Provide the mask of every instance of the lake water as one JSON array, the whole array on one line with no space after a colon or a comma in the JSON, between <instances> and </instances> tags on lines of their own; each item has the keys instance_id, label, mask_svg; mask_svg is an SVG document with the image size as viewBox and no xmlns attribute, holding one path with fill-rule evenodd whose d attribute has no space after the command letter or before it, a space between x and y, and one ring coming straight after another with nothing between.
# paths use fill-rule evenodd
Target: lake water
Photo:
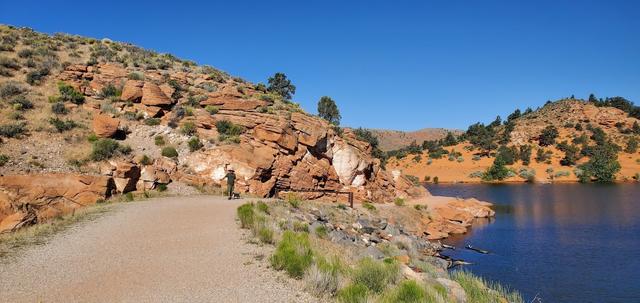
<instances>
[{"instance_id":1,"label":"lake water","mask_svg":"<svg viewBox=\"0 0 640 303\"><path fill-rule=\"evenodd\" d=\"M442 242L456 246L456 250L445 250L443 254L473 262L464 268L485 278L496 281L520 291L528 302L537 295L545 302L640 302L640 184L601 185L571 184L475 185L465 184L441 185L427 185L433 195L467 197L475 197L498 205L496 218L479 220L467 234L450 238ZM488 250L490 254L484 255L462 248L467 244Z\"/></svg>"}]
</instances>

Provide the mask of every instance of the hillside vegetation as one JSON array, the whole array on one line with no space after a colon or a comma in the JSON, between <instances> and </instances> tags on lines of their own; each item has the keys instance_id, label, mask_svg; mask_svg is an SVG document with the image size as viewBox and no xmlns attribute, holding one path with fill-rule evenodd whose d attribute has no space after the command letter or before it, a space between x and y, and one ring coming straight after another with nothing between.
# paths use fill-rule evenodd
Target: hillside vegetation
<instances>
[{"instance_id":1,"label":"hillside vegetation","mask_svg":"<svg viewBox=\"0 0 640 303\"><path fill-rule=\"evenodd\" d=\"M524 111L516 110L503 121L499 116L489 124L478 123L471 125L465 133L458 136L450 135L445 139L434 141L424 141L421 145L415 144L387 153L391 157L388 166L414 176L414 180L429 182L517 182L537 181L541 182L564 181L598 182L637 181L640 177L640 156L638 152L638 144L640 137L640 109L631 102L621 97L598 99L593 95L587 100L580 100L573 97L547 103L535 111L529 108Z\"/></svg>"},{"instance_id":2,"label":"hillside vegetation","mask_svg":"<svg viewBox=\"0 0 640 303\"><path fill-rule=\"evenodd\" d=\"M308 115L292 100L297 88L284 73L276 72L263 83L252 83L209 66L144 49L127 43L62 34L49 35L36 32L31 29L0 25L0 189L8 194L0 197L0 231L44 220L108 198L113 194L184 188L185 183L202 190L226 191L224 179L227 170L234 169L236 173L236 191L252 196L269 197L288 191L305 191L302 197L311 199L325 196L325 192L313 190L337 190L353 192L358 200L389 202L398 197L422 196L426 190L415 186L404 177L387 173L381 161L371 155L378 150L360 137L355 130L339 128L340 115L334 100L325 95L318 102L319 116Z\"/></svg>"}]
</instances>

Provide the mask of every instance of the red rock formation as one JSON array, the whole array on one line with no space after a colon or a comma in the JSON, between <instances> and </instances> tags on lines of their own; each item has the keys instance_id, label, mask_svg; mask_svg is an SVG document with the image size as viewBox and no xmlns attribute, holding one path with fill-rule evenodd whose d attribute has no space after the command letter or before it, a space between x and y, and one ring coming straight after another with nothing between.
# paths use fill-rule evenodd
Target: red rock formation
<instances>
[{"instance_id":1,"label":"red rock formation","mask_svg":"<svg viewBox=\"0 0 640 303\"><path fill-rule=\"evenodd\" d=\"M105 114L99 114L94 116L93 123L93 130L95 134L99 137L104 138L108 138L112 137L117 133L118 127L120 123L119 119L115 118Z\"/></svg>"},{"instance_id":2,"label":"red rock formation","mask_svg":"<svg viewBox=\"0 0 640 303\"><path fill-rule=\"evenodd\" d=\"M18 175L0 176L0 228L0 232L12 229L31 216L38 222L63 214L67 213L76 208L92 204L101 199L105 199L109 196L112 186L109 177L68 174L45 174L41 175Z\"/></svg>"}]
</instances>

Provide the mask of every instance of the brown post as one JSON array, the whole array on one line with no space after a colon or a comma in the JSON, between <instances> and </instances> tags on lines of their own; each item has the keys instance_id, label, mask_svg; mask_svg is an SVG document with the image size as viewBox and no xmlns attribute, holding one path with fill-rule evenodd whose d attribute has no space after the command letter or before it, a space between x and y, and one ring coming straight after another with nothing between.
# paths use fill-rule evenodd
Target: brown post
<instances>
[{"instance_id":1,"label":"brown post","mask_svg":"<svg viewBox=\"0 0 640 303\"><path fill-rule=\"evenodd\" d=\"M352 204L354 203L353 200L353 192L348 192L348 200L351 208L353 209L354 205Z\"/></svg>"}]
</instances>

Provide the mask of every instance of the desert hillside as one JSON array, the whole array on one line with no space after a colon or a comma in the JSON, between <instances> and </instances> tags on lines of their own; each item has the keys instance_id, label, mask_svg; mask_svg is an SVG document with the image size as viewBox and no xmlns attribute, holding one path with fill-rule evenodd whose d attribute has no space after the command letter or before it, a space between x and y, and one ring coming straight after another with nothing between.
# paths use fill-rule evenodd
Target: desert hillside
<instances>
[{"instance_id":1,"label":"desert hillside","mask_svg":"<svg viewBox=\"0 0 640 303\"><path fill-rule=\"evenodd\" d=\"M391 175L381 167L379 160L371 156L371 145L358 139L351 130L333 126L323 119L305 113L291 98L290 83L283 74L275 74L267 84L254 84L211 67L107 39L100 40L64 34L45 35L26 28L0 26L0 209L0 219L10 216L8 226L32 218L39 221L76 207L105 199L113 193L171 189L173 184L188 184L198 188L223 186L226 169L234 169L237 175L236 190L247 195L265 197L284 191L300 191L321 189L353 191L357 199L384 202L413 193L419 195L423 190L416 189L403 177ZM324 193L301 194L308 198L320 198Z\"/></svg>"},{"instance_id":2,"label":"desert hillside","mask_svg":"<svg viewBox=\"0 0 640 303\"><path fill-rule=\"evenodd\" d=\"M541 182L584 181L637 181L640 173L640 155L638 151L638 140L640 133L637 116L637 107L622 98L600 99L593 97L588 101L570 98L548 103L537 110L516 111L505 121L497 120L487 125L478 123L470 126L468 131L451 142L426 142L420 146L411 146L392 152L397 156L390 158L387 167L415 176L414 180L433 182L437 176L437 182L523 182L532 181ZM495 166L497 157L504 163Z\"/></svg>"},{"instance_id":3,"label":"desert hillside","mask_svg":"<svg viewBox=\"0 0 640 303\"><path fill-rule=\"evenodd\" d=\"M425 128L414 131L404 131L380 129L369 129L379 141L379 148L383 151L388 151L398 149L411 144L412 142L416 142L420 143L426 140L438 140L446 137L447 133L451 132L454 134L458 135L463 132L459 130L439 128Z\"/></svg>"}]
</instances>

